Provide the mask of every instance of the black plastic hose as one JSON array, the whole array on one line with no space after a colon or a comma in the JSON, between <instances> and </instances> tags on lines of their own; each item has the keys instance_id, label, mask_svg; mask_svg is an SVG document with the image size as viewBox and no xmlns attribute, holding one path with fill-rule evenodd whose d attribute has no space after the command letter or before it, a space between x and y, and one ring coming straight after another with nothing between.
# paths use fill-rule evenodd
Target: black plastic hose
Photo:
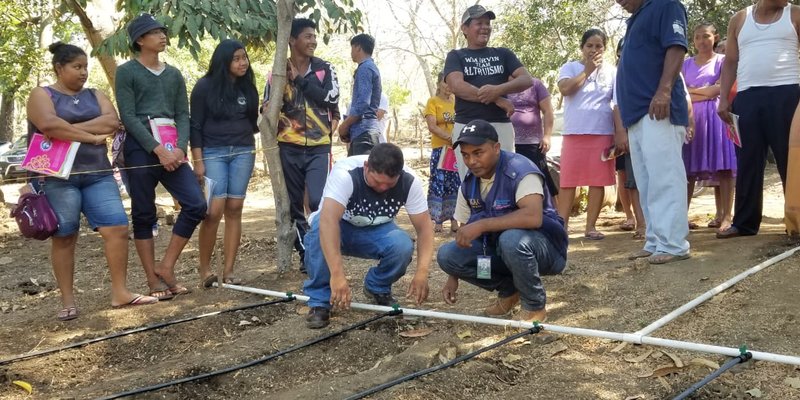
<instances>
[{"instance_id":1,"label":"black plastic hose","mask_svg":"<svg viewBox=\"0 0 800 400\"><path fill-rule=\"evenodd\" d=\"M115 394L100 398L98 400L108 400L121 398L149 392L176 385L208 378L228 373L258 365L284 355L340 335L349 331L354 330L386 317L403 314L401 309L395 309L359 322L341 329L312 339L257 359L251 361L210 372L182 378L175 380L132 390Z\"/></svg>"},{"instance_id":2,"label":"black plastic hose","mask_svg":"<svg viewBox=\"0 0 800 400\"><path fill-rule=\"evenodd\" d=\"M91 344L107 340L147 331L196 320L221 314L239 311L292 301L296 298L290 294L287 298L241 306L199 315L144 326L123 331L62 346L43 350L31 353L19 355L0 361L0 366L5 365L24 360L36 358L70 349L82 347Z\"/></svg>"},{"instance_id":3,"label":"black plastic hose","mask_svg":"<svg viewBox=\"0 0 800 400\"><path fill-rule=\"evenodd\" d=\"M734 366L740 363L746 362L752 358L752 353L748 352L744 352L738 356L735 357L724 364L719 368L674 398L673 400L681 400L686 398L690 395L716 378L720 375Z\"/></svg>"},{"instance_id":4,"label":"black plastic hose","mask_svg":"<svg viewBox=\"0 0 800 400\"><path fill-rule=\"evenodd\" d=\"M420 377L437 371L451 367L457 364L475 357L480 354L498 347L525 336L538 333L541 329L537 324L535 326L522 332L513 335L493 344L456 358L448 362L432 367L418 371L412 373L383 384L374 387L348 397L347 400L352 400L361 399L367 396L384 390L394 386Z\"/></svg>"}]
</instances>

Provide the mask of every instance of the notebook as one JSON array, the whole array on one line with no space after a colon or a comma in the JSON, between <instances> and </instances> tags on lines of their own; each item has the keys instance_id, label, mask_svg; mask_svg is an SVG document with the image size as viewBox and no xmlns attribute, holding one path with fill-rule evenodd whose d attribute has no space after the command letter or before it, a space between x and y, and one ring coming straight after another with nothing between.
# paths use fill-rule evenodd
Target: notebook
<instances>
[{"instance_id":1,"label":"notebook","mask_svg":"<svg viewBox=\"0 0 800 400\"><path fill-rule=\"evenodd\" d=\"M69 178L72 168L80 143L71 141L54 138L49 138L40 133L36 132L32 137L25 157L21 165L22 168L32 172L65 179Z\"/></svg>"}]
</instances>

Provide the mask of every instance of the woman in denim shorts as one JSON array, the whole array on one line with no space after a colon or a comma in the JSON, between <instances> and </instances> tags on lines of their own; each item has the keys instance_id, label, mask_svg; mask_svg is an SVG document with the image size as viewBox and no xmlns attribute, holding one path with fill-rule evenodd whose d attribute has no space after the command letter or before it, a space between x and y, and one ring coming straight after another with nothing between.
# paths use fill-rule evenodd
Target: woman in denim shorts
<instances>
[{"instance_id":1,"label":"woman in denim shorts","mask_svg":"<svg viewBox=\"0 0 800 400\"><path fill-rule=\"evenodd\" d=\"M59 227L51 241L51 262L60 291L63 307L57 314L58 320L71 320L79 315L73 291L75 253L81 212L85 215L93 229L99 232L104 241L105 255L109 267L112 287L111 305L117 307L151 304L158 302L156 298L132 293L128 290L126 280L128 256L128 221L111 168L107 153L106 139L112 136L119 129L119 120L114 106L106 96L98 90L84 88L88 73L86 52L75 46L58 42L48 48L53 55L52 63L58 81L48 87L36 87L30 94L27 105L29 143L34 132L40 132L48 137L81 142L68 180L42 176L31 180L36 190L43 190L57 217Z\"/></svg>"},{"instance_id":2,"label":"woman in denim shorts","mask_svg":"<svg viewBox=\"0 0 800 400\"><path fill-rule=\"evenodd\" d=\"M240 42L233 40L224 40L215 48L207 73L195 85L190 98L191 112L191 147L195 175L202 184L208 177L214 184L204 189L211 190L211 201L206 219L201 224L199 236L200 259L199 272L203 286L209 287L219 279L211 268L210 264L216 241L217 232L221 218L225 218L223 283L240 284L240 280L232 274L241 239L241 222L244 199L255 162L255 143L254 134L257 130L258 97L253 74L246 51Z\"/></svg>"}]
</instances>

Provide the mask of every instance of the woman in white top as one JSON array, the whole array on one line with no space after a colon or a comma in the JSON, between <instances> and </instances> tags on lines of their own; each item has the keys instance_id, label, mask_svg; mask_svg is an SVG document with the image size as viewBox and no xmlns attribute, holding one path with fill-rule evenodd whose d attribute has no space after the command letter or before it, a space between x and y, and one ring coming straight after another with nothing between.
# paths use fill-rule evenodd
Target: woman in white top
<instances>
[{"instance_id":1,"label":"woman in white top","mask_svg":"<svg viewBox=\"0 0 800 400\"><path fill-rule=\"evenodd\" d=\"M604 64L603 57L607 42L607 36L601 29L590 29L583 34L581 44L582 60L567 62L561 69L558 80L558 87L565 100L563 140L561 158L560 192L558 206L559 213L567 224L574 201L576 187L589 185L585 238L593 240L603 239L604 235L596 230L595 224L601 208L605 186L614 185L615 181L613 160L607 160L602 154L613 145L614 123L612 107L613 90L615 86L616 68L610 64Z\"/></svg>"}]
</instances>

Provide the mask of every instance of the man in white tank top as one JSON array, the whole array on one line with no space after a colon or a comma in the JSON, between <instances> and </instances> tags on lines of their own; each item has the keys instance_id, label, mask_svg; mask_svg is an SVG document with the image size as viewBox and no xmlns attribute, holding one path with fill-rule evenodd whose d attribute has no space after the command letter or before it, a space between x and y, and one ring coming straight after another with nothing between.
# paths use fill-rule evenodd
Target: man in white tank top
<instances>
[{"instance_id":1,"label":"man in white tank top","mask_svg":"<svg viewBox=\"0 0 800 400\"><path fill-rule=\"evenodd\" d=\"M785 189L788 158L788 139L792 117L800 99L800 60L798 56L800 25L800 7L789 4L788 0L759 0L756 4L738 12L730 20L726 45L726 56L722 71L720 100L718 112L723 121L732 124L731 112L738 115L742 146L737 152L737 173L733 225L716 235L721 239L758 234L762 213L764 170L768 148L772 150L782 182ZM735 81L737 86L734 102L729 95Z\"/></svg>"}]
</instances>

